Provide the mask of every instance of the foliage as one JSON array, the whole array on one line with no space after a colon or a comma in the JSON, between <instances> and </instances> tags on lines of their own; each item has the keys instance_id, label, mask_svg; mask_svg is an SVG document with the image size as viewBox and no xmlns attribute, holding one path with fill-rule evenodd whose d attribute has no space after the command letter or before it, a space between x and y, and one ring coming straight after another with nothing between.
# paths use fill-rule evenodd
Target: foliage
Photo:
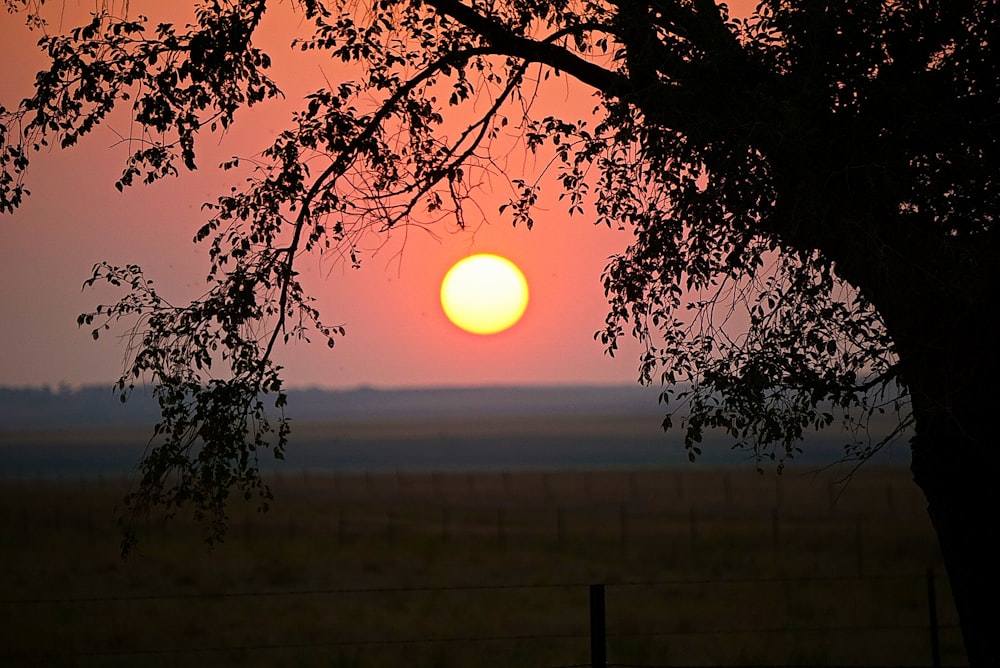
<instances>
[{"instance_id":1,"label":"foliage","mask_svg":"<svg viewBox=\"0 0 1000 668\"><path fill-rule=\"evenodd\" d=\"M568 213L634 231L632 245L609 263L603 278L610 305L606 328L595 335L612 355L626 333L646 343L639 377L665 384L663 398L679 411L692 459L705 429L722 429L761 459L785 462L807 431L843 421L859 436L846 446L845 457L864 459L911 424L906 386L900 382L897 349L879 306L885 287L873 278L893 252L892 229L965 238L989 232L997 202L995 146L980 140L994 117L973 113L995 103L998 79L979 54L994 38L996 9L991 2L858 1L829 3L764 0L748 18L731 17L726 6L706 0L659 1L525 0L462 3L457 0L302 0L303 34L291 46L342 63L343 79L317 88L250 169L247 185L205 205L210 217L194 238L207 244L212 265L206 295L180 308L161 298L137 267L97 266L90 281L125 286L123 300L80 317L95 335L121 318L130 318L129 361L118 386L124 399L136 378L150 379L164 414L132 506L191 504L214 517L213 537L224 529L226 489L268 493L255 468L260 448L285 446L288 424L267 422L261 395L274 393L283 405L281 371L270 359L276 343L318 332L332 346L342 329L325 325L295 278L294 263L302 253L335 252L359 262L358 242L398 226L457 221L481 184L507 175L505 156L520 149L539 156L540 172L509 175L510 196L500 211L514 223L530 226L544 185L554 180ZM0 208L10 212L21 202L30 154L49 143L70 146L123 103L139 129L118 188L194 169L200 135L226 130L239 110L281 93L266 75L270 58L252 43L267 2L211 0L198 5L196 24L180 26L98 10L87 26L39 41L53 65L37 76L35 93L13 110L2 110ZM535 112L548 79L568 75L594 90L595 113L580 119ZM872 439L865 434L871 416L895 411L898 428ZM6 1L37 27L44 21L40 4ZM245 162L234 158L221 168L246 170Z\"/></svg>"}]
</instances>

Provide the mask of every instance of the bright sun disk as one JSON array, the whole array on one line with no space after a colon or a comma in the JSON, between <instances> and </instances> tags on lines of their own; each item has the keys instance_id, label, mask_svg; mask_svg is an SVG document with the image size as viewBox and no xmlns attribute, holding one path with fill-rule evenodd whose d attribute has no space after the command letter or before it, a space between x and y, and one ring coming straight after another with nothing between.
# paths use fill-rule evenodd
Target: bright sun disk
<instances>
[{"instance_id":1,"label":"bright sun disk","mask_svg":"<svg viewBox=\"0 0 1000 668\"><path fill-rule=\"evenodd\" d=\"M462 329L477 334L492 334L511 328L522 316L528 304L528 284L522 272L509 259L493 254L477 254L462 259L447 272L441 284L441 302L448 319Z\"/></svg>"}]
</instances>

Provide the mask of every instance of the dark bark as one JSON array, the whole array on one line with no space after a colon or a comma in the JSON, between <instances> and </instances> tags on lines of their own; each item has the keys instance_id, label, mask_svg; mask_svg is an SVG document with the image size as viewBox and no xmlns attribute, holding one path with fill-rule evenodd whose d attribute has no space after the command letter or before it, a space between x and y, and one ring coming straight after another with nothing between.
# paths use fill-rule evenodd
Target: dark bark
<instances>
[{"instance_id":1,"label":"dark bark","mask_svg":"<svg viewBox=\"0 0 1000 668\"><path fill-rule=\"evenodd\" d=\"M950 259L951 269L930 262L934 283L914 281L909 291L896 290L894 305L882 310L899 349L901 374L911 393L917 432L912 440L912 471L928 502L928 511L940 543L971 666L1000 666L1000 646L994 638L1000 621L1000 450L996 447L997 413L996 383L1000 380L1000 359L993 334L998 307L996 263L992 262L991 239L982 238L975 252L970 245L963 254L951 253L946 241L938 245L938 259Z\"/></svg>"},{"instance_id":2,"label":"dark bark","mask_svg":"<svg viewBox=\"0 0 1000 668\"><path fill-rule=\"evenodd\" d=\"M951 393L951 398L964 398L970 410L961 416L949 415L929 392L915 402L917 432L912 441L914 479L924 492L928 502L928 510L939 540L961 625L970 666L1000 666L1000 647L995 638L1000 621L1000 530L997 519L1000 515L1000 464L995 447L990 442L990 432L995 429L994 406L989 406L989 397L964 391ZM948 392L950 388L940 388L939 392Z\"/></svg>"}]
</instances>

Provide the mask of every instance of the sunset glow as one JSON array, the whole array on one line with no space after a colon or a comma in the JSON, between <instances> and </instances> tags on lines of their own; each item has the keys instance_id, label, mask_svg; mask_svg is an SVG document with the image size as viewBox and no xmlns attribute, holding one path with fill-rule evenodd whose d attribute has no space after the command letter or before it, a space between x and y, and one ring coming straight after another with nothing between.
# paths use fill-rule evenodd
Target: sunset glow
<instances>
[{"instance_id":1,"label":"sunset glow","mask_svg":"<svg viewBox=\"0 0 1000 668\"><path fill-rule=\"evenodd\" d=\"M547 213L530 229L497 212L508 196L502 179L480 188L464 213L466 227L446 219L427 225L428 234L406 234L415 228L401 227L384 236L366 239L360 268L338 264L339 252L301 259L296 271L324 318L348 331L332 350L324 345L280 345L276 351L289 387L354 388L540 384L633 385L640 346L627 339L616 357L607 356L592 334L601 327L608 309L600 278L609 256L622 252L632 239L631 230L589 225L566 214L555 178L546 180L538 203ZM287 45L305 29L301 13L287 3L268 8L254 43L273 57L271 73L287 96L244 110L223 136L199 142L199 170L119 193L114 186L130 153L120 138L129 132L131 117L128 103L69 150L36 156L28 178L32 194L15 213L3 216L5 238L0 247L0 281L12 288L0 292L0 312L11 325L0 332L0 386L111 385L122 369L122 347L112 335L98 342L76 324L78 314L122 297L120 290L79 290L97 261L140 265L164 297L182 304L204 292L208 246L190 243L209 215L200 208L252 174L252 159L231 173L210 168L236 156L256 156L284 129L307 95L326 84L325 77L345 76L317 51L290 50ZM442 278L457 260L482 252L513 258L531 283L529 315L496 336L473 336L444 317L439 292ZM9 110L33 90L34 73L47 66L36 35L17 16L2 12L0 16L0 56L6 67L0 82L0 102ZM565 108L593 109L591 90L581 85L554 88L538 99L549 115ZM194 22L190 4L149 3L151 22ZM65 30L92 21L87 3L56 3L54 13ZM46 276L46 281L24 282L29 275Z\"/></svg>"}]
</instances>

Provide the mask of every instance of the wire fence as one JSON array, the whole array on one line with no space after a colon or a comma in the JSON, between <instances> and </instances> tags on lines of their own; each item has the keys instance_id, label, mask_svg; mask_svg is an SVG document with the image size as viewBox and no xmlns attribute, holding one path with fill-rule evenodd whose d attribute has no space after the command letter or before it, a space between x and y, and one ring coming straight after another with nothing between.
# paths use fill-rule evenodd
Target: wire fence
<instances>
[{"instance_id":1,"label":"wire fence","mask_svg":"<svg viewBox=\"0 0 1000 668\"><path fill-rule=\"evenodd\" d=\"M938 649L941 633L958 633L956 625L938 623L934 571L923 574L859 577L673 579L595 584L578 582L461 586L362 587L40 598L10 598L0 601L12 621L41 612L74 615L93 614L99 606L107 618L142 617L145 625L165 608L179 608L189 614L209 613L219 604L267 609L268 601L283 599L300 608L304 599L314 599L321 607L343 608L345 597L367 599L364 607L395 606L402 596L446 605L448 597L463 596L467 605L495 605L490 594L530 594L534 600L575 597L581 608L575 618L555 630L517 629L514 610L492 621L505 632L475 631L460 623L458 634L443 629L423 634L392 633L383 636L341 637L342 629L331 628L327 637L267 639L267 633L256 633L256 641L178 645L165 638L141 641L122 627L112 637L65 645L27 646L10 637L0 652L2 665L127 665L138 660L141 665L188 665L211 660L213 665L287 665L378 666L391 657L392 665L495 665L481 657L509 659L526 668L661 668L693 665L683 647L703 648L712 645L741 648L743 657L717 664L718 651L705 654L713 665L769 666L832 665L827 658L795 656L794 648L820 636L848 643L862 635L880 635L886 643L924 647L924 666L942 666ZM733 617L697 622L696 615L675 617L671 621L628 614L642 596L657 596L664 608L674 610L695 607L694 601L701 596L721 596L729 589L777 590L811 599L824 590L840 591L842 603L850 590L897 590L901 588L921 591L925 608L905 618L876 620L862 617L853 623L824 623L758 615L742 615L742 623L732 623ZM791 654L782 661L759 662L753 654L753 646L785 645ZM227 637L223 614L203 628L203 638ZM543 663L558 646L565 662ZM668 661L655 663L649 657L660 652ZM480 659L469 664L461 662L477 655ZM909 659L905 662L880 665L913 665ZM466 646L462 652L451 651L456 646ZM636 663L636 654L648 658ZM733 604L747 600L739 595Z\"/></svg>"},{"instance_id":2,"label":"wire fence","mask_svg":"<svg viewBox=\"0 0 1000 668\"><path fill-rule=\"evenodd\" d=\"M928 577L927 566L942 569L922 501L903 471L875 471L852 482L848 496L833 482L813 475L766 478L750 472L649 470L564 473L367 473L349 476L287 475L278 480L280 504L264 517L251 507L234 511L228 541L207 556L197 525L184 520L150 522L144 559L124 566L113 549L121 532L111 511L123 486L111 476L60 481L0 480L0 612L0 666L236 666L474 668L605 666L653 668L687 666L960 665L966 660L945 577ZM604 585L603 624L595 624L592 584Z\"/></svg>"}]
</instances>

